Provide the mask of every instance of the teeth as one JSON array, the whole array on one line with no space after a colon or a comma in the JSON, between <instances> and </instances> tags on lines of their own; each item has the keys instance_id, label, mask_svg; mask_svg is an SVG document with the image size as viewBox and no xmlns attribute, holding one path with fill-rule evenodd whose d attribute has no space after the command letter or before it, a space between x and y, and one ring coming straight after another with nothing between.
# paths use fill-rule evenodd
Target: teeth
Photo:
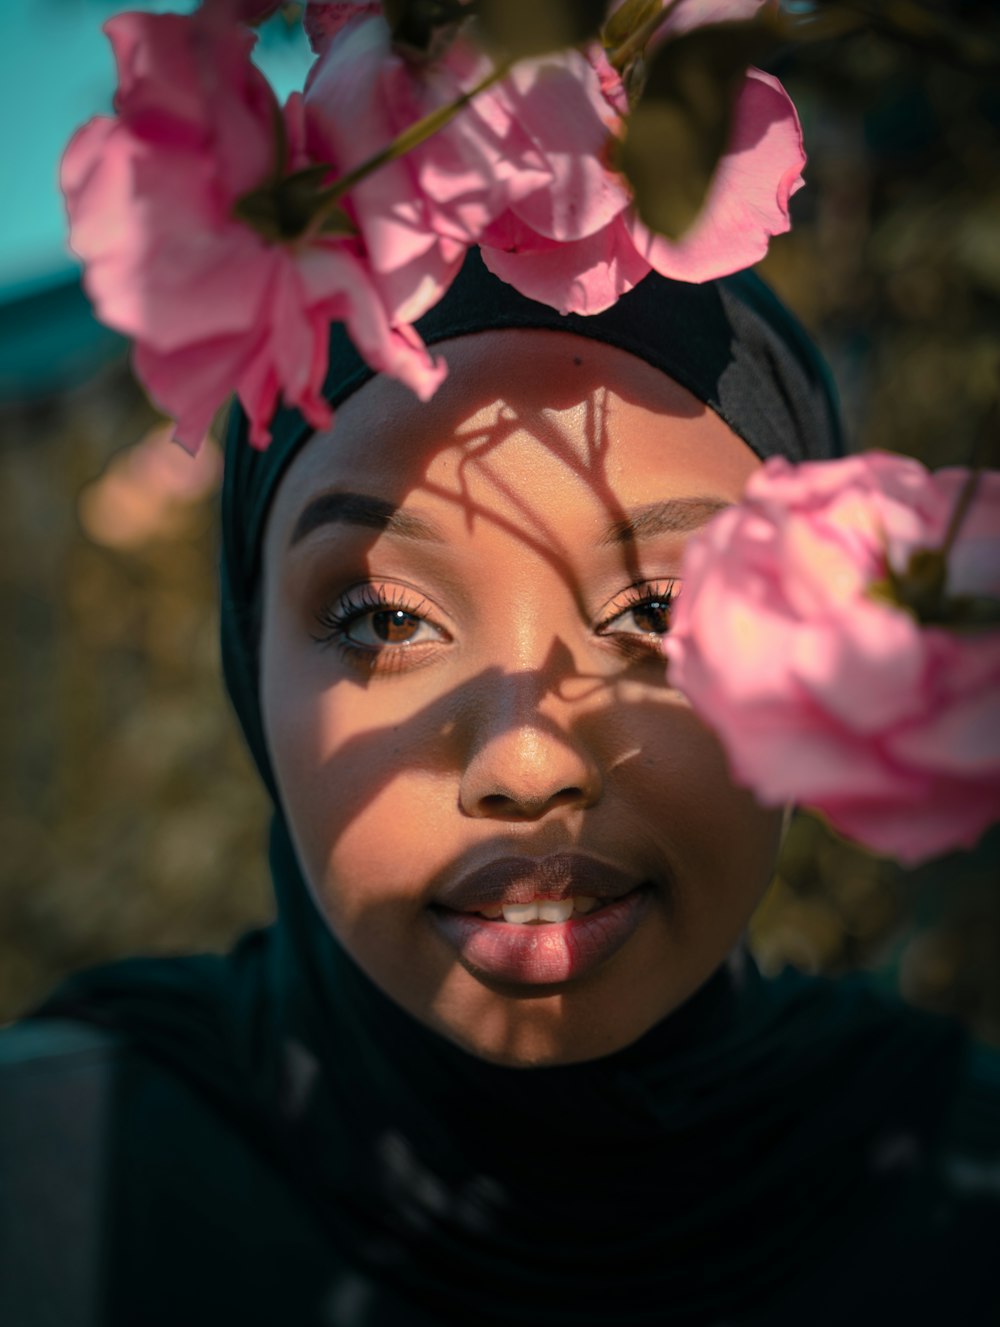
<instances>
[{"instance_id":1,"label":"teeth","mask_svg":"<svg viewBox=\"0 0 1000 1327\"><path fill-rule=\"evenodd\" d=\"M531 902L522 904L502 904L502 913L504 921L510 923L521 924L537 920L539 916L539 904Z\"/></svg>"},{"instance_id":2,"label":"teeth","mask_svg":"<svg viewBox=\"0 0 1000 1327\"><path fill-rule=\"evenodd\" d=\"M480 909L480 914L489 919L499 919L502 915L502 907L498 904L493 905L486 905Z\"/></svg>"},{"instance_id":3,"label":"teeth","mask_svg":"<svg viewBox=\"0 0 1000 1327\"><path fill-rule=\"evenodd\" d=\"M570 897L562 900L542 900L537 905L539 919L543 922L560 923L568 921L573 912L573 899Z\"/></svg>"},{"instance_id":4,"label":"teeth","mask_svg":"<svg viewBox=\"0 0 1000 1327\"><path fill-rule=\"evenodd\" d=\"M544 923L565 923L576 913L583 915L592 911L600 905L599 900L585 896L574 896L559 900L536 900L528 903L508 904L481 909L483 915L493 919L502 916L505 923L522 924L538 921Z\"/></svg>"}]
</instances>

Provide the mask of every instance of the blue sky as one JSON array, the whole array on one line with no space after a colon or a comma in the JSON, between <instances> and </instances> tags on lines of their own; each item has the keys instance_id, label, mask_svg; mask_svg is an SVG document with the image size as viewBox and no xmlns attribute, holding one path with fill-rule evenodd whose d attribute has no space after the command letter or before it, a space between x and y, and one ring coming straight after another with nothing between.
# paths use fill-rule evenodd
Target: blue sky
<instances>
[{"instance_id":1,"label":"blue sky","mask_svg":"<svg viewBox=\"0 0 1000 1327\"><path fill-rule=\"evenodd\" d=\"M1 1L0 6L0 120L6 128L0 161L0 300L67 276L76 266L65 245L65 220L57 179L59 157L73 130L92 115L109 111L115 78L109 44L100 29L103 20L121 9L186 12L195 7L191 0L133 0L118 4L97 0ZM257 59L281 98L302 84L311 55L300 28L288 34L277 19L262 30Z\"/></svg>"}]
</instances>

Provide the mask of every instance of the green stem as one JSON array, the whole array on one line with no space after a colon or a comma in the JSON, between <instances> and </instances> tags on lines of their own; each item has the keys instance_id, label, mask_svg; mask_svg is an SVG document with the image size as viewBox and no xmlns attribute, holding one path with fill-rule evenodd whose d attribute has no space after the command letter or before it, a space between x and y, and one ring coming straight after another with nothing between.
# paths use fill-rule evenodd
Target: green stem
<instances>
[{"instance_id":1,"label":"green stem","mask_svg":"<svg viewBox=\"0 0 1000 1327\"><path fill-rule=\"evenodd\" d=\"M656 33L677 6L680 0L669 0L659 13L653 15L641 25L620 45L608 54L609 63L620 73L637 56L642 54L648 42Z\"/></svg>"},{"instance_id":2,"label":"green stem","mask_svg":"<svg viewBox=\"0 0 1000 1327\"><path fill-rule=\"evenodd\" d=\"M314 218L315 224L321 224L325 217L334 211L340 200L358 183L392 160L397 159L422 143L447 124L479 94L500 81L510 70L512 61L506 60L499 64L475 86L451 103L435 110L418 120L389 144L320 192L318 196L322 203Z\"/></svg>"},{"instance_id":3,"label":"green stem","mask_svg":"<svg viewBox=\"0 0 1000 1327\"><path fill-rule=\"evenodd\" d=\"M986 463L992 441L1000 425L1000 405L995 401L987 414L971 458L971 468L957 499L942 543L938 551L942 558L948 558L976 494Z\"/></svg>"}]
</instances>

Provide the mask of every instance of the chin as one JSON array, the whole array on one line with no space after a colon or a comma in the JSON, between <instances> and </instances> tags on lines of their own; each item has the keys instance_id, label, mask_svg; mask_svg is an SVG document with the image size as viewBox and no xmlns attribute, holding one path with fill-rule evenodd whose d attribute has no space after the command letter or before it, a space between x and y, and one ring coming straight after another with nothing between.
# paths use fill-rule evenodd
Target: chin
<instances>
[{"instance_id":1,"label":"chin","mask_svg":"<svg viewBox=\"0 0 1000 1327\"><path fill-rule=\"evenodd\" d=\"M648 1018L632 1026L617 1020L610 1024L580 1007L572 992L559 991L533 997L520 992L516 997L493 996L501 1005L488 1011L484 1009L474 1022L456 1024L436 1017L432 1027L468 1053L498 1066L516 1069L529 1069L571 1065L604 1058L631 1045L664 1016L665 1011L651 1012Z\"/></svg>"}]
</instances>

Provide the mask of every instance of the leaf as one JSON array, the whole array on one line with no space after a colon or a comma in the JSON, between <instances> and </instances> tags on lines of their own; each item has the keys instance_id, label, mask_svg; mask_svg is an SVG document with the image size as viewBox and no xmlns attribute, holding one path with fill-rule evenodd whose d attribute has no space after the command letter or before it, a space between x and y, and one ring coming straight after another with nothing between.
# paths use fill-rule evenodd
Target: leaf
<instances>
[{"instance_id":1,"label":"leaf","mask_svg":"<svg viewBox=\"0 0 1000 1327\"><path fill-rule=\"evenodd\" d=\"M652 229L676 241L688 230L701 211L714 174L729 141L735 104L745 79L747 67L759 57L770 42L765 28L755 22L721 24L697 29L662 44L649 58L643 91L628 120L625 136L617 152L618 164L632 185L640 218Z\"/></svg>"},{"instance_id":2,"label":"leaf","mask_svg":"<svg viewBox=\"0 0 1000 1327\"><path fill-rule=\"evenodd\" d=\"M320 187L331 172L329 165L317 163L244 195L235 202L233 215L249 226L270 243L284 243L298 239L314 226L322 234L347 236L357 233L348 213L334 203L333 189Z\"/></svg>"},{"instance_id":3,"label":"leaf","mask_svg":"<svg viewBox=\"0 0 1000 1327\"><path fill-rule=\"evenodd\" d=\"M946 590L948 567L945 555L939 549L916 549L911 554L906 571L902 576L896 576L897 588L902 603L913 610L922 621L921 614L932 614L938 611L943 602Z\"/></svg>"},{"instance_id":4,"label":"leaf","mask_svg":"<svg viewBox=\"0 0 1000 1327\"><path fill-rule=\"evenodd\" d=\"M948 568L946 555L941 549L917 549L911 554L905 572L899 572L888 566L885 577L869 586L869 598L908 611L921 626L939 626L954 630L974 630L1000 626L1000 600L989 596L971 595L948 595L946 587Z\"/></svg>"},{"instance_id":5,"label":"leaf","mask_svg":"<svg viewBox=\"0 0 1000 1327\"><path fill-rule=\"evenodd\" d=\"M1000 628L1000 599L984 596L973 596L956 596L945 601L943 613L938 622L954 631L973 630L977 631L987 627Z\"/></svg>"},{"instance_id":6,"label":"leaf","mask_svg":"<svg viewBox=\"0 0 1000 1327\"><path fill-rule=\"evenodd\" d=\"M609 16L601 34L605 47L612 50L620 46L652 19L663 7L662 0L624 0L624 3Z\"/></svg>"},{"instance_id":7,"label":"leaf","mask_svg":"<svg viewBox=\"0 0 1000 1327\"><path fill-rule=\"evenodd\" d=\"M358 234L358 229L348 213L341 206L336 206L324 215L317 229L318 233L329 236L340 237L350 237Z\"/></svg>"},{"instance_id":8,"label":"leaf","mask_svg":"<svg viewBox=\"0 0 1000 1327\"><path fill-rule=\"evenodd\" d=\"M269 242L278 242L283 238L273 189L265 187L248 193L237 199L233 207L233 216L251 228Z\"/></svg>"},{"instance_id":9,"label":"leaf","mask_svg":"<svg viewBox=\"0 0 1000 1327\"><path fill-rule=\"evenodd\" d=\"M478 11L480 28L485 39L513 59L525 58L576 45L599 37L608 7L608 0L480 0Z\"/></svg>"}]
</instances>

